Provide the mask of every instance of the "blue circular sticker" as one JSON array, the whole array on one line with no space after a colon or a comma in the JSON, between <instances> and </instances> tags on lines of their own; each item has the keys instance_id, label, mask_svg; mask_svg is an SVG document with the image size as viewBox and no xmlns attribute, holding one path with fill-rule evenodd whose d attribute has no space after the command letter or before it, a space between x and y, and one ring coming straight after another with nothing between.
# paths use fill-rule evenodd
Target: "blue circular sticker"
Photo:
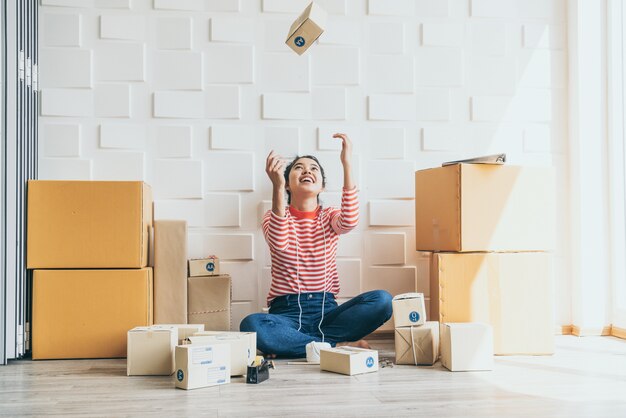
<instances>
[{"instance_id":1,"label":"blue circular sticker","mask_svg":"<svg viewBox=\"0 0 626 418\"><path fill-rule=\"evenodd\" d=\"M371 356L367 358L366 362L366 366L369 368L373 367L374 363L374 361L373 356L372 358Z\"/></svg>"},{"instance_id":2,"label":"blue circular sticker","mask_svg":"<svg viewBox=\"0 0 626 418\"><path fill-rule=\"evenodd\" d=\"M409 320L412 322L418 322L420 318L419 312L413 311L409 313Z\"/></svg>"},{"instance_id":3,"label":"blue circular sticker","mask_svg":"<svg viewBox=\"0 0 626 418\"><path fill-rule=\"evenodd\" d=\"M295 38L294 42L296 46L301 47L305 45L305 39L303 37L299 36Z\"/></svg>"},{"instance_id":4,"label":"blue circular sticker","mask_svg":"<svg viewBox=\"0 0 626 418\"><path fill-rule=\"evenodd\" d=\"M208 262L210 263L207 263L205 267L206 267L206 270L210 272L214 271L215 267L214 263L212 262Z\"/></svg>"},{"instance_id":5,"label":"blue circular sticker","mask_svg":"<svg viewBox=\"0 0 626 418\"><path fill-rule=\"evenodd\" d=\"M184 374L182 370L180 368L177 372L177 378L179 382L183 382L182 381L184 378Z\"/></svg>"}]
</instances>

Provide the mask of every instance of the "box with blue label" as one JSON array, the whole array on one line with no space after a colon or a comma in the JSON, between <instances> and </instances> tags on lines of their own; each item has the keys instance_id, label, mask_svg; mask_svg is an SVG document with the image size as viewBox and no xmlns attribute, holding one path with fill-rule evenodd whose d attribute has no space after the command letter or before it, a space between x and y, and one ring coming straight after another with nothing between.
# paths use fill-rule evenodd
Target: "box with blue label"
<instances>
[{"instance_id":1,"label":"box with blue label","mask_svg":"<svg viewBox=\"0 0 626 418\"><path fill-rule=\"evenodd\" d=\"M212 255L202 259L192 259L188 261L189 269L189 277L207 276L216 275L220 275L219 259L216 255Z\"/></svg>"},{"instance_id":2,"label":"box with blue label","mask_svg":"<svg viewBox=\"0 0 626 418\"><path fill-rule=\"evenodd\" d=\"M230 351L228 345L218 344L193 344L177 346L175 350L175 355L176 369L174 377L176 387L187 390L230 383Z\"/></svg>"},{"instance_id":3,"label":"box with blue label","mask_svg":"<svg viewBox=\"0 0 626 418\"><path fill-rule=\"evenodd\" d=\"M326 22L328 16L327 12L314 2L311 2L299 17L294 22L290 28L286 42L287 45L298 54L302 55L319 37L323 33Z\"/></svg>"},{"instance_id":4,"label":"box with blue label","mask_svg":"<svg viewBox=\"0 0 626 418\"><path fill-rule=\"evenodd\" d=\"M369 349L365 349L354 347L343 346L334 348L320 350L320 368L323 370L348 375L353 375L374 372L378 371L378 351Z\"/></svg>"},{"instance_id":5,"label":"box with blue label","mask_svg":"<svg viewBox=\"0 0 626 418\"><path fill-rule=\"evenodd\" d=\"M256 332L231 332L209 331L204 331L188 337L192 344L223 344L230 347L231 369L231 376L245 375L248 367L256 357Z\"/></svg>"},{"instance_id":6,"label":"box with blue label","mask_svg":"<svg viewBox=\"0 0 626 418\"><path fill-rule=\"evenodd\" d=\"M426 321L424 297L423 293L406 293L395 296L392 301L394 325L395 327L416 326L423 325Z\"/></svg>"}]
</instances>

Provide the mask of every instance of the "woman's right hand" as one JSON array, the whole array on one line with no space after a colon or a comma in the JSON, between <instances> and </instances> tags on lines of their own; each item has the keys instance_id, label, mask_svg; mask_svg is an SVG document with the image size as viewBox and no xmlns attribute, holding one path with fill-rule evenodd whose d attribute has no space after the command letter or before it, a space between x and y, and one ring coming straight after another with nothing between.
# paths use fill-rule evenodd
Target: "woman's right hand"
<instances>
[{"instance_id":1,"label":"woman's right hand","mask_svg":"<svg viewBox=\"0 0 626 418\"><path fill-rule=\"evenodd\" d=\"M285 180L284 176L285 164L283 159L272 150L269 154L266 160L266 172L274 187L285 187Z\"/></svg>"}]
</instances>

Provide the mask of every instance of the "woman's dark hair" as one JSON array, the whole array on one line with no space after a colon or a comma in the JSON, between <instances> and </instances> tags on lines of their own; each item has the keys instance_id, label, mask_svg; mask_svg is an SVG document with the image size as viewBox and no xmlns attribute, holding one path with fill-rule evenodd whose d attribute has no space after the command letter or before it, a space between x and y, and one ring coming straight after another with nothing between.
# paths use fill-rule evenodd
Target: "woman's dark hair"
<instances>
[{"instance_id":1,"label":"woman's dark hair","mask_svg":"<svg viewBox=\"0 0 626 418\"><path fill-rule=\"evenodd\" d=\"M287 166L285 170L284 174L286 185L290 184L289 183L289 176L292 169L295 164L299 159L303 159L305 158L310 159L316 162L319 167L322 178L322 187L326 187L326 179L324 170L318 159L314 156L310 155L305 155L303 156L296 156ZM288 196L288 204L292 203L291 202L291 192L286 188L286 192ZM318 194L317 199L319 205L319 196Z\"/></svg>"}]
</instances>

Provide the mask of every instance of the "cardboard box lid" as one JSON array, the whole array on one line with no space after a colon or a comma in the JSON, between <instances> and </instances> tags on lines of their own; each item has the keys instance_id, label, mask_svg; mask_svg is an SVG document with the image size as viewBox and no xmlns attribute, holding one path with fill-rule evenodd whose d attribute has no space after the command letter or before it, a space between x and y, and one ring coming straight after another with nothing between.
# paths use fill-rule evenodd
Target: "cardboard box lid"
<instances>
[{"instance_id":1,"label":"cardboard box lid","mask_svg":"<svg viewBox=\"0 0 626 418\"><path fill-rule=\"evenodd\" d=\"M311 2L306 8L292 24L290 27L288 37L289 38L308 20L306 19L310 20L311 24L315 25L319 31L323 31L326 24L328 13L317 4L315 2Z\"/></svg>"},{"instance_id":2,"label":"cardboard box lid","mask_svg":"<svg viewBox=\"0 0 626 418\"><path fill-rule=\"evenodd\" d=\"M105 358L126 356L128 330L138 326L152 325L152 268L137 269L77 270L35 270L33 277L33 359L74 358Z\"/></svg>"},{"instance_id":3,"label":"cardboard box lid","mask_svg":"<svg viewBox=\"0 0 626 418\"><path fill-rule=\"evenodd\" d=\"M150 186L141 181L70 181L28 180L28 199L27 264L28 268L139 268L147 266L148 256L149 227L152 223L152 194Z\"/></svg>"}]
</instances>

